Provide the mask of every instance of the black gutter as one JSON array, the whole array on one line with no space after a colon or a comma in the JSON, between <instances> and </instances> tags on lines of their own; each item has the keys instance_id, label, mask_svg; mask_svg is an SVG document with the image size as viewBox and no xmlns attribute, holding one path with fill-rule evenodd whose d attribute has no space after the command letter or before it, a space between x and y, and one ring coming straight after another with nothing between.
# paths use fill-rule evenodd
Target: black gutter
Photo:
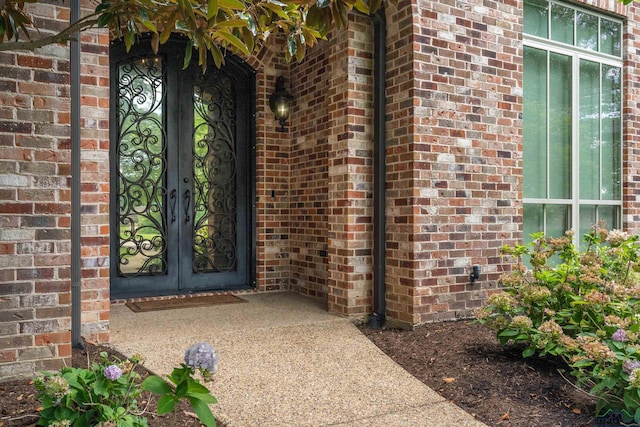
<instances>
[{"instance_id":1,"label":"black gutter","mask_svg":"<svg viewBox=\"0 0 640 427\"><path fill-rule=\"evenodd\" d=\"M386 199L386 23L384 10L380 9L371 17L374 27L374 149L373 153L374 173L374 186L373 193L374 212L373 217L374 237L373 260L374 267L373 284L373 311L369 320L370 326L375 329L381 329L385 322L386 300Z\"/></svg>"},{"instance_id":2,"label":"black gutter","mask_svg":"<svg viewBox=\"0 0 640 427\"><path fill-rule=\"evenodd\" d=\"M71 271L71 343L74 348L83 348L81 333L81 202L80 198L81 188L81 146L80 142L81 136L80 106L81 102L80 93L80 35L77 31L70 41L70 98L71 146ZM80 0L70 0L70 24L72 25L80 19Z\"/></svg>"}]
</instances>

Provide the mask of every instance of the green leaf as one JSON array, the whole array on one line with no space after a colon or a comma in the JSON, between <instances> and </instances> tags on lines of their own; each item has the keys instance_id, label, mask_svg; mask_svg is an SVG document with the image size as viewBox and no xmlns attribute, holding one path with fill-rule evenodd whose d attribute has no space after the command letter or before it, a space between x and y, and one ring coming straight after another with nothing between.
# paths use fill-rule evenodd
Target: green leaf
<instances>
[{"instance_id":1,"label":"green leaf","mask_svg":"<svg viewBox=\"0 0 640 427\"><path fill-rule=\"evenodd\" d=\"M97 23L97 26L101 28L107 27L113 16L112 14L107 12L99 16Z\"/></svg>"},{"instance_id":2,"label":"green leaf","mask_svg":"<svg viewBox=\"0 0 640 427\"><path fill-rule=\"evenodd\" d=\"M218 0L209 0L208 2L207 15L207 20L210 20L218 14Z\"/></svg>"},{"instance_id":3,"label":"green leaf","mask_svg":"<svg viewBox=\"0 0 640 427\"><path fill-rule=\"evenodd\" d=\"M264 3L266 4L263 4L263 7L274 13L279 17L285 20L289 20L289 17L283 8L282 8L277 5L268 3Z\"/></svg>"},{"instance_id":4,"label":"green leaf","mask_svg":"<svg viewBox=\"0 0 640 427\"><path fill-rule=\"evenodd\" d=\"M499 333L498 336L499 337L514 337L518 335L519 335L519 331L514 329L505 329L505 330Z\"/></svg>"},{"instance_id":5,"label":"green leaf","mask_svg":"<svg viewBox=\"0 0 640 427\"><path fill-rule=\"evenodd\" d=\"M205 394L210 393L209 389L195 380L192 380L188 382L187 391L189 393L198 393Z\"/></svg>"},{"instance_id":6,"label":"green leaf","mask_svg":"<svg viewBox=\"0 0 640 427\"><path fill-rule=\"evenodd\" d=\"M254 50L255 45L254 34L247 28L242 28L242 33L244 42L246 45L248 50L251 52Z\"/></svg>"},{"instance_id":7,"label":"green leaf","mask_svg":"<svg viewBox=\"0 0 640 427\"><path fill-rule=\"evenodd\" d=\"M179 399L185 397L187 393L188 389L188 385L186 381L184 381L176 385L176 387L175 396Z\"/></svg>"},{"instance_id":8,"label":"green leaf","mask_svg":"<svg viewBox=\"0 0 640 427\"><path fill-rule=\"evenodd\" d=\"M193 398L198 399L206 403L211 404L217 403L217 399L212 395L210 393L187 393L187 397L189 398Z\"/></svg>"},{"instance_id":9,"label":"green leaf","mask_svg":"<svg viewBox=\"0 0 640 427\"><path fill-rule=\"evenodd\" d=\"M194 398L190 397L189 400L194 411L198 417L199 420L207 427L216 427L216 421L210 409L206 403L199 399Z\"/></svg>"},{"instance_id":10,"label":"green leaf","mask_svg":"<svg viewBox=\"0 0 640 427\"><path fill-rule=\"evenodd\" d=\"M154 375L147 378L142 382L141 387L144 390L149 391L156 394L163 395L172 393L172 389L170 385L164 380L158 376Z\"/></svg>"},{"instance_id":11,"label":"green leaf","mask_svg":"<svg viewBox=\"0 0 640 427\"><path fill-rule=\"evenodd\" d=\"M157 409L157 413L160 415L168 413L173 411L175 406L178 401L174 396L170 395L163 395L158 401Z\"/></svg>"},{"instance_id":12,"label":"green leaf","mask_svg":"<svg viewBox=\"0 0 640 427\"><path fill-rule=\"evenodd\" d=\"M191 26L186 22L182 20L177 20L175 23L175 29L186 33L190 32L191 28Z\"/></svg>"},{"instance_id":13,"label":"green leaf","mask_svg":"<svg viewBox=\"0 0 640 427\"><path fill-rule=\"evenodd\" d=\"M301 39L301 43L299 43L296 51L296 55L295 55L298 62L300 62L303 60L306 53L306 47L303 41Z\"/></svg>"},{"instance_id":14,"label":"green leaf","mask_svg":"<svg viewBox=\"0 0 640 427\"><path fill-rule=\"evenodd\" d=\"M369 8L367 4L362 0L356 0L356 1L354 4L354 8L362 13L367 14L369 13Z\"/></svg>"},{"instance_id":15,"label":"green leaf","mask_svg":"<svg viewBox=\"0 0 640 427\"><path fill-rule=\"evenodd\" d=\"M105 390L105 382L103 379L99 379L94 382L93 387L93 391L96 395L100 396L101 395L107 395L107 393Z\"/></svg>"},{"instance_id":16,"label":"green leaf","mask_svg":"<svg viewBox=\"0 0 640 427\"><path fill-rule=\"evenodd\" d=\"M219 7L224 8L235 10L245 10L246 8L244 4L241 1L237 0L219 0Z\"/></svg>"},{"instance_id":17,"label":"green leaf","mask_svg":"<svg viewBox=\"0 0 640 427\"><path fill-rule=\"evenodd\" d=\"M593 361L586 359L582 360L581 360L571 365L571 366L576 368L587 367L591 366L595 363Z\"/></svg>"},{"instance_id":18,"label":"green leaf","mask_svg":"<svg viewBox=\"0 0 640 427\"><path fill-rule=\"evenodd\" d=\"M135 41L135 36L134 32L130 31L127 31L124 36L124 40L126 52L129 52Z\"/></svg>"},{"instance_id":19,"label":"green leaf","mask_svg":"<svg viewBox=\"0 0 640 427\"><path fill-rule=\"evenodd\" d=\"M202 44L198 47L199 59L199 65L201 65L202 71L204 73L206 72L207 66L207 50L206 45Z\"/></svg>"},{"instance_id":20,"label":"green leaf","mask_svg":"<svg viewBox=\"0 0 640 427\"><path fill-rule=\"evenodd\" d=\"M193 51L193 44L191 40L189 40L185 49L185 56L184 58L183 69L186 69L189 65L190 64Z\"/></svg>"},{"instance_id":21,"label":"green leaf","mask_svg":"<svg viewBox=\"0 0 640 427\"><path fill-rule=\"evenodd\" d=\"M224 62L224 57L221 52L217 45L213 45L211 50L210 51L213 57L216 67L220 68L221 66Z\"/></svg>"},{"instance_id":22,"label":"green leaf","mask_svg":"<svg viewBox=\"0 0 640 427\"><path fill-rule=\"evenodd\" d=\"M157 33L157 28L153 23L153 22L146 20L145 20L141 22L145 27L146 28L153 33Z\"/></svg>"},{"instance_id":23,"label":"green leaf","mask_svg":"<svg viewBox=\"0 0 640 427\"><path fill-rule=\"evenodd\" d=\"M246 21L242 19L227 19L229 20L225 20L218 23L217 24L218 27L231 27L238 28L247 27L248 25L247 21Z\"/></svg>"},{"instance_id":24,"label":"green leaf","mask_svg":"<svg viewBox=\"0 0 640 427\"><path fill-rule=\"evenodd\" d=\"M225 31L219 31L215 34L233 46L241 52L248 55L249 51L246 45L242 41L232 34Z\"/></svg>"},{"instance_id":25,"label":"green leaf","mask_svg":"<svg viewBox=\"0 0 640 427\"><path fill-rule=\"evenodd\" d=\"M632 410L638 407L639 407L639 403L637 399L637 393L631 390L627 390L624 394L624 399L625 407Z\"/></svg>"},{"instance_id":26,"label":"green leaf","mask_svg":"<svg viewBox=\"0 0 640 427\"><path fill-rule=\"evenodd\" d=\"M522 357L525 358L526 358L530 357L534 355L536 350L535 347L527 347L522 353Z\"/></svg>"},{"instance_id":27,"label":"green leaf","mask_svg":"<svg viewBox=\"0 0 640 427\"><path fill-rule=\"evenodd\" d=\"M103 1L96 6L95 13L100 13L108 9L111 5L109 2Z\"/></svg>"}]
</instances>

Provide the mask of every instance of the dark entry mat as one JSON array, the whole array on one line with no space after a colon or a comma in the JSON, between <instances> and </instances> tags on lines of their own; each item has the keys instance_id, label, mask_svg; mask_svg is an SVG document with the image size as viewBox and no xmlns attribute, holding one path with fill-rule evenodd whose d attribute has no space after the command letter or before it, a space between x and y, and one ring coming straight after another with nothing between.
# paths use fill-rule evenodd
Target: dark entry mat
<instances>
[{"instance_id":1,"label":"dark entry mat","mask_svg":"<svg viewBox=\"0 0 640 427\"><path fill-rule=\"evenodd\" d=\"M245 303L247 301L233 295L223 294L218 295L214 295L194 297L174 298L157 300L132 302L125 303L133 312L144 312L185 308L200 307L205 306L236 303Z\"/></svg>"}]
</instances>

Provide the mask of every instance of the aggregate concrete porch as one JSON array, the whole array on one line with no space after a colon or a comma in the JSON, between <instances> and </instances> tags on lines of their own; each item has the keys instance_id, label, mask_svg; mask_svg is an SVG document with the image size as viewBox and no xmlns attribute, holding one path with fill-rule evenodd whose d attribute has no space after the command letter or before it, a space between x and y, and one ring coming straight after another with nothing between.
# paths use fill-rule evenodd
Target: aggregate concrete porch
<instances>
[{"instance_id":1,"label":"aggregate concrete porch","mask_svg":"<svg viewBox=\"0 0 640 427\"><path fill-rule=\"evenodd\" d=\"M231 426L485 426L420 382L395 363L359 332L350 320L327 313L322 302L292 293L241 294L248 303L139 313L135 313L123 304L114 304L111 309L111 344L126 355L141 354L147 367L159 374L166 375L182 361L184 350L193 343L204 341L211 343L218 351L220 364L210 389L219 402L211 407L217 419Z\"/></svg>"}]
</instances>

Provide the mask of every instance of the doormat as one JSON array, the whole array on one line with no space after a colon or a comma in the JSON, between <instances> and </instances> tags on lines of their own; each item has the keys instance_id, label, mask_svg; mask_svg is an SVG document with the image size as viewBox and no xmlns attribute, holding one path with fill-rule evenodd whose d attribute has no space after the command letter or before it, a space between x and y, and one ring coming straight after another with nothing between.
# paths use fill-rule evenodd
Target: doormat
<instances>
[{"instance_id":1,"label":"doormat","mask_svg":"<svg viewBox=\"0 0 640 427\"><path fill-rule=\"evenodd\" d=\"M249 302L233 295L225 294L214 295L180 298L173 298L156 300L132 302L125 303L133 312L146 312L164 310L199 307L224 304L239 303Z\"/></svg>"}]
</instances>

